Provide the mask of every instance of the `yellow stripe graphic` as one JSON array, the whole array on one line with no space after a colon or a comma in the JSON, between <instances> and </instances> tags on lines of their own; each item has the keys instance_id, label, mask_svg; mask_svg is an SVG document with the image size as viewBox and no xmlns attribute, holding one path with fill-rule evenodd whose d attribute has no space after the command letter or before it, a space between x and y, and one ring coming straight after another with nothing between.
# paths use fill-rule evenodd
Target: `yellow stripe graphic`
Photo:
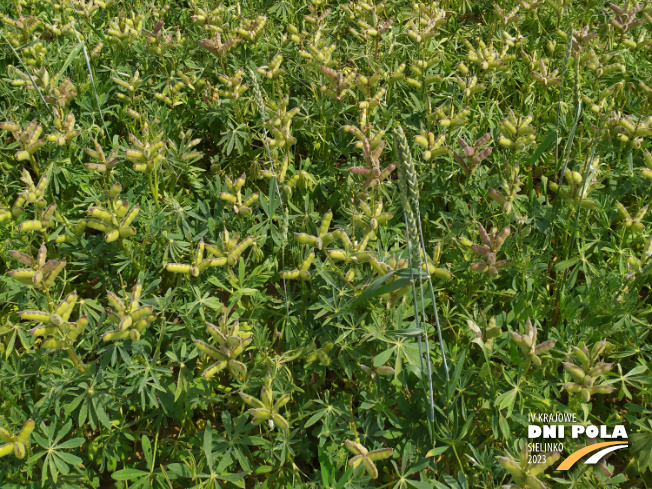
<instances>
[{"instance_id":1,"label":"yellow stripe graphic","mask_svg":"<svg viewBox=\"0 0 652 489\"><path fill-rule=\"evenodd\" d=\"M590 445L578 450L567 457L556 469L563 471L570 469L576 462L584 456L590 453L598 450L602 448L614 445L621 445L626 444L626 442L620 441L615 441L613 442L606 442L594 444Z\"/></svg>"}]
</instances>

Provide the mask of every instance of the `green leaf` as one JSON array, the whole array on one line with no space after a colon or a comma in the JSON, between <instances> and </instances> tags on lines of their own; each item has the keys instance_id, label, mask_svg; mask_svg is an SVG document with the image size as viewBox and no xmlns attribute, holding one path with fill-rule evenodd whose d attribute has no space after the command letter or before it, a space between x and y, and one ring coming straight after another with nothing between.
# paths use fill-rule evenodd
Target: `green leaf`
<instances>
[{"instance_id":1,"label":"green leaf","mask_svg":"<svg viewBox=\"0 0 652 489\"><path fill-rule=\"evenodd\" d=\"M581 259L581 257L577 256L579 257L574 257L560 262L555 265L554 264L553 270L556 271L563 271L569 268L578 263Z\"/></svg>"},{"instance_id":2,"label":"green leaf","mask_svg":"<svg viewBox=\"0 0 652 489\"><path fill-rule=\"evenodd\" d=\"M113 473L112 476L113 479L119 481L133 480L148 475L148 472L141 470L133 468L125 468Z\"/></svg>"}]
</instances>

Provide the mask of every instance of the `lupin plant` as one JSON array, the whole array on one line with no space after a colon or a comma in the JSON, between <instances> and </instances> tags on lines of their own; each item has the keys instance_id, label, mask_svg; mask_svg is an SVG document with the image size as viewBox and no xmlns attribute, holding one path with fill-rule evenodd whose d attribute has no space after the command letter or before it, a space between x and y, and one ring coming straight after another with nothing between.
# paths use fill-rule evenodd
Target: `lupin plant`
<instances>
[{"instance_id":1,"label":"lupin plant","mask_svg":"<svg viewBox=\"0 0 652 489\"><path fill-rule=\"evenodd\" d=\"M424 129L420 134L414 137L416 143L423 147L424 151L422 155L424 161L429 161L432 159L450 152L450 146L445 146L446 134L443 134L437 138L436 138L435 134Z\"/></svg>"},{"instance_id":2,"label":"lupin plant","mask_svg":"<svg viewBox=\"0 0 652 489\"><path fill-rule=\"evenodd\" d=\"M366 123L366 109L362 109L363 114L360 128L350 125L344 126L344 130L354 135L358 140L355 144L356 148L362 149L364 161L366 166L354 166L349 169L352 173L362 175L366 177L365 187L373 185L380 185L383 181L389 177L396 167L396 163L392 163L383 169L381 168L380 157L385 146L386 142L382 139L386 131L382 130L372 136L371 125Z\"/></svg>"},{"instance_id":3,"label":"lupin plant","mask_svg":"<svg viewBox=\"0 0 652 489\"><path fill-rule=\"evenodd\" d=\"M493 348L494 339L500 336L503 332L501 328L497 325L495 317L491 317L486 323L486 327L482 328L475 322L469 319L467 321L467 325L473 335L472 342L478 344L487 351L491 352Z\"/></svg>"},{"instance_id":4,"label":"lupin plant","mask_svg":"<svg viewBox=\"0 0 652 489\"><path fill-rule=\"evenodd\" d=\"M330 341L325 341L327 342L322 342L322 346L318 348L315 345L314 351L306 356L306 364L310 364L317 361L323 366L328 367L331 363L331 355L329 355L334 346L334 343Z\"/></svg>"},{"instance_id":5,"label":"lupin plant","mask_svg":"<svg viewBox=\"0 0 652 489\"><path fill-rule=\"evenodd\" d=\"M641 169L640 170L642 176L650 180L652 180L652 155L648 150L644 150L643 152L644 160L646 167Z\"/></svg>"},{"instance_id":6,"label":"lupin plant","mask_svg":"<svg viewBox=\"0 0 652 489\"><path fill-rule=\"evenodd\" d=\"M333 233L336 238L340 239L344 246L344 250L339 249L327 250L327 254L332 260L355 264L360 264L368 262L373 253L365 249L375 234L373 230L370 231L361 238L363 239L351 241L347 234L342 230L338 230Z\"/></svg>"},{"instance_id":7,"label":"lupin plant","mask_svg":"<svg viewBox=\"0 0 652 489\"><path fill-rule=\"evenodd\" d=\"M24 61L27 66L33 66L36 68L41 68L45 59L47 52L47 47L39 42L29 47L23 51L24 55Z\"/></svg>"},{"instance_id":8,"label":"lupin plant","mask_svg":"<svg viewBox=\"0 0 652 489\"><path fill-rule=\"evenodd\" d=\"M519 173L519 165L512 165L506 164L506 171L508 175L508 179L503 179L503 188L507 196L506 197L495 189L489 188L488 195L502 206L503 213L510 215L513 209L513 203L521 187L521 179Z\"/></svg>"},{"instance_id":9,"label":"lupin plant","mask_svg":"<svg viewBox=\"0 0 652 489\"><path fill-rule=\"evenodd\" d=\"M448 269L441 267L441 242L437 242L433 250L432 257L424 253L423 249L421 252L424 261L421 268L424 273L429 276L445 280L449 280L453 278L453 274Z\"/></svg>"},{"instance_id":10,"label":"lupin plant","mask_svg":"<svg viewBox=\"0 0 652 489\"><path fill-rule=\"evenodd\" d=\"M435 36L438 32L438 28L446 22L446 9L439 7L438 2L428 3L417 2L413 4L411 15L406 26L406 31L411 40L419 44Z\"/></svg>"},{"instance_id":11,"label":"lupin plant","mask_svg":"<svg viewBox=\"0 0 652 489\"><path fill-rule=\"evenodd\" d=\"M81 130L75 128L76 119L73 113L69 112L67 116L63 119L63 114L55 107L53 107L54 116L54 125L58 131L47 135L46 138L48 141L53 142L59 146L62 146L67 144L79 136Z\"/></svg>"},{"instance_id":12,"label":"lupin plant","mask_svg":"<svg viewBox=\"0 0 652 489\"><path fill-rule=\"evenodd\" d=\"M16 250L10 251L10 255L15 259L20 261L29 268L24 268L11 270L7 273L10 277L14 278L22 282L33 286L38 290L46 292L52 287L57 276L62 272L66 265L66 259L59 260L55 259L47 260L47 255L48 251L44 242L39 249L36 259L25 253Z\"/></svg>"},{"instance_id":13,"label":"lupin plant","mask_svg":"<svg viewBox=\"0 0 652 489\"><path fill-rule=\"evenodd\" d=\"M617 112L613 112L612 117L607 121L607 125L611 134L629 150L640 148L644 137L652 136L652 117L642 118L636 118L632 116L623 116Z\"/></svg>"},{"instance_id":14,"label":"lupin plant","mask_svg":"<svg viewBox=\"0 0 652 489\"><path fill-rule=\"evenodd\" d=\"M309 268L315 256L314 251L311 251L303 261L298 269L290 270L284 270L280 272L281 277L287 280L308 280L310 276Z\"/></svg>"},{"instance_id":15,"label":"lupin plant","mask_svg":"<svg viewBox=\"0 0 652 489\"><path fill-rule=\"evenodd\" d=\"M0 428L0 442L4 442L4 444L0 446L0 458L8 455L13 452L16 458L23 459L26 454L26 445L35 426L35 422L31 419L28 419L19 433L15 435L3 428Z\"/></svg>"},{"instance_id":16,"label":"lupin plant","mask_svg":"<svg viewBox=\"0 0 652 489\"><path fill-rule=\"evenodd\" d=\"M640 259L635 256L631 253L627 258L627 262L629 267L633 268L635 273L642 272L647 263L652 262L652 237L650 237L641 253Z\"/></svg>"},{"instance_id":17,"label":"lupin plant","mask_svg":"<svg viewBox=\"0 0 652 489\"><path fill-rule=\"evenodd\" d=\"M52 87L49 93L44 97L46 101L54 106L53 109L56 109L55 116L55 126L57 123L57 118L62 124L63 120L63 109L69 105L71 101L77 94L76 88L68 78L62 81L59 87Z\"/></svg>"},{"instance_id":18,"label":"lupin plant","mask_svg":"<svg viewBox=\"0 0 652 489\"><path fill-rule=\"evenodd\" d=\"M108 159L99 143L93 137L93 142L95 146L95 150L88 148L85 149L86 154L92 158L98 163L87 163L86 167L92 170L94 170L102 174L106 174L110 175L115 165L118 161L118 148L116 148L109 154Z\"/></svg>"},{"instance_id":19,"label":"lupin plant","mask_svg":"<svg viewBox=\"0 0 652 489\"><path fill-rule=\"evenodd\" d=\"M141 305L142 284L139 280L133 288L130 297L123 289L124 301L111 291L107 291L107 299L113 309L107 309L107 317L113 324L117 325L117 329L104 333L101 338L105 341L120 341L125 340L138 341L142 333L146 327L156 320L157 316L153 311L153 306L149 305Z\"/></svg>"},{"instance_id":20,"label":"lupin plant","mask_svg":"<svg viewBox=\"0 0 652 489\"><path fill-rule=\"evenodd\" d=\"M468 109L457 110L453 104L445 105L438 108L427 117L431 120L436 120L439 126L451 129L465 125L467 122L467 118L470 113Z\"/></svg>"},{"instance_id":21,"label":"lupin plant","mask_svg":"<svg viewBox=\"0 0 652 489\"><path fill-rule=\"evenodd\" d=\"M586 175L586 179L580 171L573 171L567 168L564 172L564 177L568 186L564 187L560 186L554 182L550 182L549 186L552 191L556 193L566 201L576 206L578 203L582 208L591 209L596 207L596 203L592 200L586 197L592 189L598 186L596 175L598 171L598 157L591 164L588 175Z\"/></svg>"},{"instance_id":22,"label":"lupin plant","mask_svg":"<svg viewBox=\"0 0 652 489\"><path fill-rule=\"evenodd\" d=\"M619 215L626 230L633 234L640 234L644 230L645 226L641 221L646 214L648 209L648 204L641 208L634 218L632 218L628 210L624 206L623 204L617 201L615 205Z\"/></svg>"},{"instance_id":23,"label":"lupin plant","mask_svg":"<svg viewBox=\"0 0 652 489\"><path fill-rule=\"evenodd\" d=\"M219 81L226 87L223 89L215 88L213 94L213 99L220 98L237 99L248 89L249 85L243 82L244 78L243 77L244 70L241 68L235 72L232 76L222 74L218 75Z\"/></svg>"},{"instance_id":24,"label":"lupin plant","mask_svg":"<svg viewBox=\"0 0 652 489\"><path fill-rule=\"evenodd\" d=\"M20 179L26 188L19 194L11 209L11 215L17 220L25 211L25 207L32 203L34 207L34 212L33 219L24 220L17 228L22 232L27 232L40 231L47 234L47 229L54 224L54 217L57 206L55 202L48 204L45 198L45 194L48 188L49 178L47 174L43 174L36 185L35 185L30 173L24 168Z\"/></svg>"},{"instance_id":25,"label":"lupin plant","mask_svg":"<svg viewBox=\"0 0 652 489\"><path fill-rule=\"evenodd\" d=\"M356 73L352 71L347 70L340 72L326 66L322 66L321 71L330 85L330 87L323 85L319 86L321 91L331 98L339 102L343 102L348 94L350 96L350 90L356 77Z\"/></svg>"},{"instance_id":26,"label":"lupin plant","mask_svg":"<svg viewBox=\"0 0 652 489\"><path fill-rule=\"evenodd\" d=\"M52 312L34 311L28 310L19 312L20 320L40 323L28 331L32 336L44 338L41 343L41 348L46 349L57 349L70 348L71 345L88 324L88 318L85 316L80 317L77 321L73 322L69 320L71 314L77 302L78 297L76 291L72 291Z\"/></svg>"},{"instance_id":27,"label":"lupin plant","mask_svg":"<svg viewBox=\"0 0 652 489\"><path fill-rule=\"evenodd\" d=\"M491 135L489 132L477 140L473 145L469 145L462 137L458 137L458 142L462 148L462 155L455 151L453 153L456 160L459 163L467 178L471 178L482 161L488 157L492 153L493 149L489 147L482 148L491 140Z\"/></svg>"},{"instance_id":28,"label":"lupin plant","mask_svg":"<svg viewBox=\"0 0 652 489\"><path fill-rule=\"evenodd\" d=\"M305 49L299 50L299 55L308 63L317 68L324 66L332 68L336 65L336 61L331 58L337 46L333 44L328 45L326 39L322 38L322 30L317 30L313 36L312 41L307 41L304 45ZM293 33L291 37L292 40L297 43L301 43L301 38L297 35L298 31L297 33Z\"/></svg>"},{"instance_id":29,"label":"lupin plant","mask_svg":"<svg viewBox=\"0 0 652 489\"><path fill-rule=\"evenodd\" d=\"M483 258L482 262L475 262L470 264L470 269L490 276L495 279L498 276L499 270L509 263L510 259L497 260L497 254L503 245L506 238L510 235L511 231L509 226L504 227L499 233L496 227L492 228L489 234L481 224L479 224L479 231L482 242L484 246L475 244L471 244L471 250Z\"/></svg>"},{"instance_id":30,"label":"lupin plant","mask_svg":"<svg viewBox=\"0 0 652 489\"><path fill-rule=\"evenodd\" d=\"M240 330L238 320L231 324L225 320L219 326L206 322L208 331L216 342L216 347L201 340L193 339L194 343L197 348L217 361L206 368L202 375L208 379L226 368L237 379L244 380L247 370L246 365L238 360L238 358L252 341L253 335L245 333L244 337Z\"/></svg>"},{"instance_id":31,"label":"lupin plant","mask_svg":"<svg viewBox=\"0 0 652 489\"><path fill-rule=\"evenodd\" d=\"M162 139L164 132L162 131L156 134L150 135L150 131L149 124L143 120L143 142L137 138L134 134L130 133L129 136L130 141L135 145L137 149L129 149L125 150L125 155L128 160L134 163L133 167L135 171L144 173L147 175L151 193L156 205L159 206L159 175L158 168L165 159L166 151L166 142ZM135 114L137 115L142 118L141 114Z\"/></svg>"},{"instance_id":32,"label":"lupin plant","mask_svg":"<svg viewBox=\"0 0 652 489\"><path fill-rule=\"evenodd\" d=\"M204 244L203 237L198 244L194 254L192 263L188 264L170 263L166 263L164 266L166 270L175 273L190 274L197 278L199 275L210 267L215 267L227 265L227 258L216 247ZM212 256L208 257L204 257L205 251L208 251Z\"/></svg>"},{"instance_id":33,"label":"lupin plant","mask_svg":"<svg viewBox=\"0 0 652 489\"><path fill-rule=\"evenodd\" d=\"M485 90L486 86L483 84L479 84L478 81L477 76L474 75L473 77L466 77L462 78L458 76L456 79L457 84L462 92L464 96L467 101L476 94L481 92Z\"/></svg>"},{"instance_id":34,"label":"lupin plant","mask_svg":"<svg viewBox=\"0 0 652 489\"><path fill-rule=\"evenodd\" d=\"M163 56L163 54L175 45L181 43L182 40L180 30L176 28L176 39L173 40L173 35L170 31L166 34L163 28L165 24L164 20L159 20L152 31L142 29L148 44L147 48L150 53L157 56Z\"/></svg>"},{"instance_id":35,"label":"lupin plant","mask_svg":"<svg viewBox=\"0 0 652 489\"><path fill-rule=\"evenodd\" d=\"M261 391L261 397L262 401L252 396L240 392L240 395L247 404L252 407L248 411L252 416L252 424L257 425L267 422L270 429L275 427L286 431L290 429L290 425L286 419L279 413L280 409L290 401L290 394L286 394L282 396L275 402L271 385L272 379L267 377Z\"/></svg>"},{"instance_id":36,"label":"lupin plant","mask_svg":"<svg viewBox=\"0 0 652 489\"><path fill-rule=\"evenodd\" d=\"M225 257L227 260L227 264L232 267L238 263L242 254L247 248L253 244L255 240L253 236L249 236L241 241L239 233L231 237L229 232L224 227L222 235L222 249L220 250L213 246L207 246L206 250L218 257Z\"/></svg>"},{"instance_id":37,"label":"lupin plant","mask_svg":"<svg viewBox=\"0 0 652 489\"><path fill-rule=\"evenodd\" d=\"M544 63L544 61L540 59L539 62L538 72L532 70L532 76L546 88L558 86L561 82L561 79L558 75L559 71L557 68L549 73L548 68Z\"/></svg>"},{"instance_id":38,"label":"lupin plant","mask_svg":"<svg viewBox=\"0 0 652 489\"><path fill-rule=\"evenodd\" d=\"M20 149L15 155L16 161L30 161L37 168L34 156L37 151L46 143L39 138L43 131L42 126L36 120L32 120L23 131L18 123L4 122L0 123L0 129L10 131L16 141L19 145Z\"/></svg>"},{"instance_id":39,"label":"lupin plant","mask_svg":"<svg viewBox=\"0 0 652 489\"><path fill-rule=\"evenodd\" d=\"M240 216L247 217L252 214L251 206L258 200L259 194L257 193L253 193L243 200L242 193L242 187L244 186L246 179L244 171L239 178L234 182L228 177L224 178L229 192L220 192L219 198L232 206L235 213Z\"/></svg>"},{"instance_id":40,"label":"lupin plant","mask_svg":"<svg viewBox=\"0 0 652 489\"><path fill-rule=\"evenodd\" d=\"M362 228L365 234L371 231L374 231L378 229L379 225L385 224L392 218L394 214L390 212L383 212L383 202L381 198L373 209L363 200L361 199L359 203L362 213L354 212L353 219L354 224L355 224Z\"/></svg>"},{"instance_id":41,"label":"lupin plant","mask_svg":"<svg viewBox=\"0 0 652 489\"><path fill-rule=\"evenodd\" d=\"M434 83L442 80L442 76L438 74L429 74L429 70L437 63L440 61L439 56L432 56L428 58L416 60L414 63L410 65L410 70L415 77L406 77L405 80L408 84L420 90L423 88L427 89Z\"/></svg>"},{"instance_id":42,"label":"lupin plant","mask_svg":"<svg viewBox=\"0 0 652 489\"><path fill-rule=\"evenodd\" d=\"M128 160L134 163L134 170L140 172L144 172L148 174L154 172L165 158L166 144L162 138L163 134L162 132L150 136L149 127L145 126L143 130L143 142L133 134L129 134L129 139L134 146L138 149L127 149L124 154Z\"/></svg>"},{"instance_id":43,"label":"lupin plant","mask_svg":"<svg viewBox=\"0 0 652 489\"><path fill-rule=\"evenodd\" d=\"M359 441L354 442L346 439L345 445L350 452L354 455L349 461L349 465L355 469L361 466L363 466L368 475L373 479L377 479L379 475L378 470L374 462L392 457L393 452L393 448L383 448L370 451L360 444Z\"/></svg>"},{"instance_id":44,"label":"lupin plant","mask_svg":"<svg viewBox=\"0 0 652 489\"><path fill-rule=\"evenodd\" d=\"M369 367L361 363L359 366L372 380L380 376L390 376L395 375L395 371L393 367L384 365L383 366L375 367L376 366Z\"/></svg>"},{"instance_id":45,"label":"lupin plant","mask_svg":"<svg viewBox=\"0 0 652 489\"><path fill-rule=\"evenodd\" d=\"M222 2L215 2L218 4L212 10L200 8L194 0L192 0L190 3L195 14L191 18L194 24L202 26L208 33L219 33L223 30L222 26L222 14L225 8L220 3Z\"/></svg>"},{"instance_id":46,"label":"lupin plant","mask_svg":"<svg viewBox=\"0 0 652 489\"><path fill-rule=\"evenodd\" d=\"M537 327L533 326L529 318L526 321L525 333L523 334L516 332L510 332L512 338L520 348L521 352L525 357L526 364L529 365L531 361L537 366L541 366L542 362L540 356L553 348L556 343L556 340L547 340L537 345Z\"/></svg>"},{"instance_id":47,"label":"lupin plant","mask_svg":"<svg viewBox=\"0 0 652 489\"><path fill-rule=\"evenodd\" d=\"M113 82L126 91L126 94L120 92L116 92L116 95L119 99L128 101L132 105L136 104L141 98L137 93L138 90L143 81L140 77L139 70L136 70L132 76L130 73L128 81L118 77L112 77Z\"/></svg>"},{"instance_id":48,"label":"lupin plant","mask_svg":"<svg viewBox=\"0 0 652 489\"><path fill-rule=\"evenodd\" d=\"M520 151L524 149L536 139L534 126L530 125L534 116L530 115L525 117L517 116L510 108L508 117L502 120L500 126L501 135L498 140L499 144L513 151Z\"/></svg>"},{"instance_id":49,"label":"lupin plant","mask_svg":"<svg viewBox=\"0 0 652 489\"><path fill-rule=\"evenodd\" d=\"M506 489L548 489L547 485L538 478L547 468L551 466L560 458L560 452L547 452L543 457L543 461L539 463L532 463L527 447L524 443L520 455L518 462L508 453L504 456L499 456L498 460L501 466L509 472L514 482L515 483L502 486Z\"/></svg>"},{"instance_id":50,"label":"lupin plant","mask_svg":"<svg viewBox=\"0 0 652 489\"><path fill-rule=\"evenodd\" d=\"M323 217L318 230L317 236L309 235L305 233L295 233L296 241L302 244L306 244L314 248L321 250L333 242L339 235L334 232L328 232L333 215L332 211L329 210Z\"/></svg>"},{"instance_id":51,"label":"lupin plant","mask_svg":"<svg viewBox=\"0 0 652 489\"><path fill-rule=\"evenodd\" d=\"M9 29L7 33L7 37L10 43L16 48L24 45L28 43L32 40L34 34L43 21L32 15L25 17L22 14L22 9L19 5L18 10L18 19L13 19L5 15L1 15L0 19Z\"/></svg>"},{"instance_id":52,"label":"lupin plant","mask_svg":"<svg viewBox=\"0 0 652 489\"><path fill-rule=\"evenodd\" d=\"M508 64L514 60L516 56L506 54L510 46L506 44L500 53L494 49L492 40L488 46L481 40L477 39L478 47L474 47L470 42L465 39L464 43L468 50L466 57L467 61L478 68L483 71L491 71L500 72L509 70ZM458 69L465 75L469 72L469 68L462 62L458 65Z\"/></svg>"},{"instance_id":53,"label":"lupin plant","mask_svg":"<svg viewBox=\"0 0 652 489\"><path fill-rule=\"evenodd\" d=\"M122 187L119 183L115 183L110 188L108 192L108 198L106 206L97 205L89 208L87 212L88 216L84 221L87 227L104 233L106 242L110 243L119 239L121 240L136 235L136 230L131 224L137 216L139 212L139 206L130 206L129 202L120 198Z\"/></svg>"},{"instance_id":54,"label":"lupin plant","mask_svg":"<svg viewBox=\"0 0 652 489\"><path fill-rule=\"evenodd\" d=\"M168 107L173 108L184 104L184 93L182 90L187 86L183 81L179 81L173 84L169 83L174 80L168 79L168 81L162 92L155 92L153 97L165 103Z\"/></svg>"},{"instance_id":55,"label":"lupin plant","mask_svg":"<svg viewBox=\"0 0 652 489\"><path fill-rule=\"evenodd\" d=\"M506 26L513 22L518 20L520 16L517 14L520 9L520 5L515 6L511 11L507 11L502 9L499 5L495 4L494 3L494 7L501 20L501 25Z\"/></svg>"},{"instance_id":56,"label":"lupin plant","mask_svg":"<svg viewBox=\"0 0 652 489\"><path fill-rule=\"evenodd\" d=\"M320 26L330 11L330 9L323 9L325 2L324 0L315 0L312 2L308 2L308 7L310 11L311 15L304 15L304 19L308 22L315 25Z\"/></svg>"},{"instance_id":57,"label":"lupin plant","mask_svg":"<svg viewBox=\"0 0 652 489\"><path fill-rule=\"evenodd\" d=\"M642 3L631 8L629 8L629 0L626 0L624 8L619 7L613 3L609 3L608 6L615 14L615 18L610 19L610 23L622 36L643 23L643 19L637 18L637 15L646 5Z\"/></svg>"},{"instance_id":58,"label":"lupin plant","mask_svg":"<svg viewBox=\"0 0 652 489\"><path fill-rule=\"evenodd\" d=\"M283 159L280 164L275 165L277 174L270 170L265 170L261 171L261 175L268 178L276 177L281 185L285 180L290 160L290 151L292 146L296 144L297 140L292 134L292 120L295 115L299 113L301 107L296 107L292 109L288 110L289 96L285 96L279 103L271 102L264 104L264 108L269 118L265 120L265 126L271 133L273 137L268 140L268 144L270 148L277 148L284 151Z\"/></svg>"},{"instance_id":59,"label":"lupin plant","mask_svg":"<svg viewBox=\"0 0 652 489\"><path fill-rule=\"evenodd\" d=\"M257 72L269 80L274 80L279 78L286 72L281 66L283 59L282 55L278 53L272 60L269 65L265 65L257 68Z\"/></svg>"},{"instance_id":60,"label":"lupin plant","mask_svg":"<svg viewBox=\"0 0 652 489\"><path fill-rule=\"evenodd\" d=\"M375 5L373 0L356 3L352 2L348 5L344 5L344 9L351 21L355 21L357 28L349 27L349 32L361 41L372 39L376 39L376 47L378 42L378 37L389 31L394 19L392 18L385 20L381 18L385 4Z\"/></svg>"},{"instance_id":61,"label":"lupin plant","mask_svg":"<svg viewBox=\"0 0 652 489\"><path fill-rule=\"evenodd\" d=\"M567 393L578 394L584 402L589 402L592 396L596 394L608 394L614 391L614 386L607 384L599 384L601 377L611 370L613 364L607 364L602 360L598 361L608 345L606 340L596 342L590 350L585 344L580 347L573 346L573 351L577 364L572 362L572 358L568 356L567 361L563 363L564 369L570 373L573 381L562 384Z\"/></svg>"},{"instance_id":62,"label":"lupin plant","mask_svg":"<svg viewBox=\"0 0 652 489\"><path fill-rule=\"evenodd\" d=\"M143 25L143 14L132 11L130 16L128 16L123 12L120 16L109 21L107 32L107 39L111 41L121 48L124 49L138 38L141 33Z\"/></svg>"},{"instance_id":63,"label":"lupin plant","mask_svg":"<svg viewBox=\"0 0 652 489\"><path fill-rule=\"evenodd\" d=\"M14 67L9 71L19 77L11 81L11 85L14 86L24 87L30 91L34 91L42 95L43 93L48 94L52 88L52 80L48 71L45 66L42 66L38 69L31 67L27 67L26 73Z\"/></svg>"},{"instance_id":64,"label":"lupin plant","mask_svg":"<svg viewBox=\"0 0 652 489\"><path fill-rule=\"evenodd\" d=\"M242 27L236 29L237 34L251 43L256 43L260 38L264 32L267 24L267 17L263 15L258 15L255 19L242 18Z\"/></svg>"}]
</instances>

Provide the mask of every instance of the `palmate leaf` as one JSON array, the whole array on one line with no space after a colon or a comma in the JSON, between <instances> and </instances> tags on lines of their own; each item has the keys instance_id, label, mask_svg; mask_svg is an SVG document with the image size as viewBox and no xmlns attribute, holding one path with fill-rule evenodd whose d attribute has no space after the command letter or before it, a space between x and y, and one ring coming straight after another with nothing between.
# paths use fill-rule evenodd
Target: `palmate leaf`
<instances>
[{"instance_id":1,"label":"palmate leaf","mask_svg":"<svg viewBox=\"0 0 652 489\"><path fill-rule=\"evenodd\" d=\"M349 460L349 465L355 469L361 465L364 465L367 474L374 479L378 478L379 473L374 461L385 459L390 457L393 452L393 448L385 448L379 449L369 452L364 446L357 442L346 440L345 445L350 452L356 455Z\"/></svg>"}]
</instances>

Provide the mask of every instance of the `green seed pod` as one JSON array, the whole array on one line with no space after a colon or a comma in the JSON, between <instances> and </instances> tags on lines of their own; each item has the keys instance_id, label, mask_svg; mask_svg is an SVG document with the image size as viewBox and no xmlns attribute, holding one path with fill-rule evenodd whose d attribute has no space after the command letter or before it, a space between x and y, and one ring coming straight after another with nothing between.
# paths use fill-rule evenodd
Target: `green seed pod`
<instances>
[{"instance_id":1,"label":"green seed pod","mask_svg":"<svg viewBox=\"0 0 652 489\"><path fill-rule=\"evenodd\" d=\"M299 279L300 275L300 271L298 270L293 270L289 271L281 271L280 274L281 277L287 280L294 280Z\"/></svg>"},{"instance_id":2,"label":"green seed pod","mask_svg":"<svg viewBox=\"0 0 652 489\"><path fill-rule=\"evenodd\" d=\"M26 451L25 444L17 441L18 442L14 442L13 449L14 447L14 452L15 456L19 459L23 459L26 455Z\"/></svg>"},{"instance_id":3,"label":"green seed pod","mask_svg":"<svg viewBox=\"0 0 652 489\"><path fill-rule=\"evenodd\" d=\"M122 189L122 187L120 183L114 183L109 190L108 194L110 199L115 199L121 193Z\"/></svg>"},{"instance_id":4,"label":"green seed pod","mask_svg":"<svg viewBox=\"0 0 652 489\"><path fill-rule=\"evenodd\" d=\"M35 422L31 419L29 419L25 424L16 439L17 442L24 443L27 441L33 430L35 426Z\"/></svg>"},{"instance_id":5,"label":"green seed pod","mask_svg":"<svg viewBox=\"0 0 652 489\"><path fill-rule=\"evenodd\" d=\"M133 323L133 320L131 316L125 316L121 321L119 325L119 329L122 331L129 329Z\"/></svg>"},{"instance_id":6,"label":"green seed pod","mask_svg":"<svg viewBox=\"0 0 652 489\"><path fill-rule=\"evenodd\" d=\"M59 329L55 326L39 326L34 328L33 328L28 331L32 336L42 336L53 335L57 333Z\"/></svg>"},{"instance_id":7,"label":"green seed pod","mask_svg":"<svg viewBox=\"0 0 652 489\"><path fill-rule=\"evenodd\" d=\"M120 237L123 238L128 238L133 236L136 235L136 229L131 226L127 226L129 227L124 227L120 228L119 233Z\"/></svg>"},{"instance_id":8,"label":"green seed pod","mask_svg":"<svg viewBox=\"0 0 652 489\"><path fill-rule=\"evenodd\" d=\"M314 251L312 251L303 262L301 266L300 267L301 270L306 270L310 267L311 263L315 256L315 255Z\"/></svg>"},{"instance_id":9,"label":"green seed pod","mask_svg":"<svg viewBox=\"0 0 652 489\"><path fill-rule=\"evenodd\" d=\"M139 213L139 206L136 205L130 210L123 221L122 226L126 227L129 226Z\"/></svg>"},{"instance_id":10,"label":"green seed pod","mask_svg":"<svg viewBox=\"0 0 652 489\"><path fill-rule=\"evenodd\" d=\"M133 329L129 331L129 339L131 339L133 341L138 341L140 338L140 333L137 329Z\"/></svg>"},{"instance_id":11,"label":"green seed pod","mask_svg":"<svg viewBox=\"0 0 652 489\"><path fill-rule=\"evenodd\" d=\"M123 201L119 200L117 201L116 202L116 215L118 219L122 219L126 214L128 210L128 201Z\"/></svg>"},{"instance_id":12,"label":"green seed pod","mask_svg":"<svg viewBox=\"0 0 652 489\"><path fill-rule=\"evenodd\" d=\"M21 320L34 321L50 323L50 314L38 311L20 311L18 313L21 319Z\"/></svg>"},{"instance_id":13,"label":"green seed pod","mask_svg":"<svg viewBox=\"0 0 652 489\"><path fill-rule=\"evenodd\" d=\"M143 306L139 308L132 312L131 313L130 315L133 321L138 321L143 317L149 315L153 310L153 306L149 305L147 306Z\"/></svg>"},{"instance_id":14,"label":"green seed pod","mask_svg":"<svg viewBox=\"0 0 652 489\"><path fill-rule=\"evenodd\" d=\"M105 209L100 207L90 207L87 212L91 216L102 220L111 222L113 216L112 213Z\"/></svg>"},{"instance_id":15,"label":"green seed pod","mask_svg":"<svg viewBox=\"0 0 652 489\"><path fill-rule=\"evenodd\" d=\"M64 347L65 346L63 342L59 340L53 338L49 338L49 339L44 340L41 345L42 350L43 349L60 349Z\"/></svg>"},{"instance_id":16,"label":"green seed pod","mask_svg":"<svg viewBox=\"0 0 652 489\"><path fill-rule=\"evenodd\" d=\"M332 211L330 210L324 215L319 231L319 237L321 237L325 236L328 232L333 215Z\"/></svg>"},{"instance_id":17,"label":"green seed pod","mask_svg":"<svg viewBox=\"0 0 652 489\"><path fill-rule=\"evenodd\" d=\"M110 243L117 240L120 236L120 231L116 229L115 229L105 234L105 239L107 243Z\"/></svg>"},{"instance_id":18,"label":"green seed pod","mask_svg":"<svg viewBox=\"0 0 652 489\"><path fill-rule=\"evenodd\" d=\"M102 337L104 341L114 341L127 339L130 335L130 331L126 330L127 331L113 331L105 333Z\"/></svg>"},{"instance_id":19,"label":"green seed pod","mask_svg":"<svg viewBox=\"0 0 652 489\"><path fill-rule=\"evenodd\" d=\"M233 195L230 193L225 192L221 192L219 195L220 199L221 199L232 204L234 204L237 202L237 198Z\"/></svg>"},{"instance_id":20,"label":"green seed pod","mask_svg":"<svg viewBox=\"0 0 652 489\"><path fill-rule=\"evenodd\" d=\"M309 246L316 247L317 241L316 237L309 235L305 233L294 233L297 241L298 242L302 244L308 244Z\"/></svg>"},{"instance_id":21,"label":"green seed pod","mask_svg":"<svg viewBox=\"0 0 652 489\"><path fill-rule=\"evenodd\" d=\"M28 220L19 225L18 229L22 232L34 231L38 231L42 230L43 226L40 220Z\"/></svg>"},{"instance_id":22,"label":"green seed pod","mask_svg":"<svg viewBox=\"0 0 652 489\"><path fill-rule=\"evenodd\" d=\"M14 450L13 444L9 443L8 444L1 446L0 447L0 458L1 458L13 452Z\"/></svg>"},{"instance_id":23,"label":"green seed pod","mask_svg":"<svg viewBox=\"0 0 652 489\"><path fill-rule=\"evenodd\" d=\"M191 270L191 265L183 264L169 263L165 265L165 269L170 272L177 273L190 274Z\"/></svg>"},{"instance_id":24,"label":"green seed pod","mask_svg":"<svg viewBox=\"0 0 652 489\"><path fill-rule=\"evenodd\" d=\"M331 258L331 259L340 261L344 261L347 260L347 255L345 251L339 250L328 250L327 252Z\"/></svg>"}]
</instances>

